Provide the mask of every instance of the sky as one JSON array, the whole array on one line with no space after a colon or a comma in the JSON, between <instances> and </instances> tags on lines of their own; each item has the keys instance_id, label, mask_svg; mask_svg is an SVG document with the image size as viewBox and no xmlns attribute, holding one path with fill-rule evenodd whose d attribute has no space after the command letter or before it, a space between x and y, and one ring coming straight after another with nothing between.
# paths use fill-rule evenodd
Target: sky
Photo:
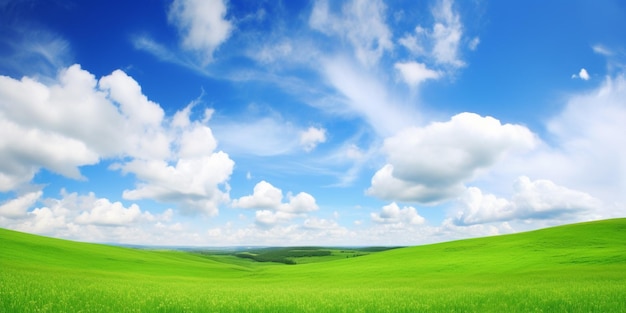
<instances>
[{"instance_id":1,"label":"sky","mask_svg":"<svg viewBox=\"0 0 626 313\"><path fill-rule=\"evenodd\" d=\"M78 241L151 245L201 246L380 245L416 245L466 238L511 233L563 224L626 216L626 4L622 1L500 1L470 0L385 1L380 0L312 1L188 0L86 1L0 0L0 227Z\"/></svg>"}]
</instances>

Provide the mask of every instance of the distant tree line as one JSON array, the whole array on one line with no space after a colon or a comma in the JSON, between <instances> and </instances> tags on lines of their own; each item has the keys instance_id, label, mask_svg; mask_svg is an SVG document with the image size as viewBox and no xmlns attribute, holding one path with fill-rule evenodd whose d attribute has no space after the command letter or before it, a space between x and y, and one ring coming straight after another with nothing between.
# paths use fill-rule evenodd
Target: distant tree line
<instances>
[{"instance_id":1,"label":"distant tree line","mask_svg":"<svg viewBox=\"0 0 626 313\"><path fill-rule=\"evenodd\" d=\"M331 255L331 251L327 250L300 249L284 248L273 248L271 249L266 249L255 251L238 252L238 253L233 254L238 257L251 259L260 262L274 262L288 264L296 264L296 262L290 258L309 257L319 257Z\"/></svg>"}]
</instances>

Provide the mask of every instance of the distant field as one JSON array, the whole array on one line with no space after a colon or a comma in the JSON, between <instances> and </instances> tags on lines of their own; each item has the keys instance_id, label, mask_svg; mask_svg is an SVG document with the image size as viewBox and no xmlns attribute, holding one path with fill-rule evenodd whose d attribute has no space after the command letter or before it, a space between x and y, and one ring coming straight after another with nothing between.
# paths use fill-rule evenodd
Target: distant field
<instances>
[{"instance_id":1,"label":"distant field","mask_svg":"<svg viewBox=\"0 0 626 313\"><path fill-rule=\"evenodd\" d=\"M439 244L395 249L355 257L354 251L319 248L289 248L281 256L299 264L291 265L273 262L261 262L232 255L173 251L152 251L64 241L0 229L0 312L414 312L418 311L441 312L625 312L626 305L626 218L570 225L518 234L457 241ZM265 251L247 251L252 255L260 255Z\"/></svg>"},{"instance_id":2,"label":"distant field","mask_svg":"<svg viewBox=\"0 0 626 313\"><path fill-rule=\"evenodd\" d=\"M354 248L322 247L268 247L262 248L239 249L234 251L190 250L191 252L200 254L213 259L222 258L226 255L253 260L259 262L271 262L295 265L296 264L301 264L323 262L362 256L375 252L379 252L396 248L397 247L368 247Z\"/></svg>"}]
</instances>

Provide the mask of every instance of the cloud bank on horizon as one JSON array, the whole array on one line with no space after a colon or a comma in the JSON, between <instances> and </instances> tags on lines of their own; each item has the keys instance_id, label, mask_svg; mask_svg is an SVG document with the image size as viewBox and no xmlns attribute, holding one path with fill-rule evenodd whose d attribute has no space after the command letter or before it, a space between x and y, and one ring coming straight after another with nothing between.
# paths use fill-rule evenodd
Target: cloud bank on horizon
<instances>
[{"instance_id":1,"label":"cloud bank on horizon","mask_svg":"<svg viewBox=\"0 0 626 313\"><path fill-rule=\"evenodd\" d=\"M626 25L626 6L615 0L591 6L582 0L563 7L553 3L530 9L527 3L456 2L452 0L408 1L315 0L305 3L175 0L157 4L150 2L99 1L64 5L42 1L6 1L0 4L0 130L0 227L84 241L169 245L406 245L521 231L540 227L626 215L626 42L620 32Z\"/></svg>"}]
</instances>

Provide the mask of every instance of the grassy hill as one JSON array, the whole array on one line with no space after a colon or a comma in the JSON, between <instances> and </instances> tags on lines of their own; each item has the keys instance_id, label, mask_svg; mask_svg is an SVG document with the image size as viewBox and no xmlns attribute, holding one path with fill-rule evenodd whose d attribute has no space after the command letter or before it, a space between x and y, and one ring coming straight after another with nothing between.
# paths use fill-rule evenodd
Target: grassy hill
<instances>
[{"instance_id":1,"label":"grassy hill","mask_svg":"<svg viewBox=\"0 0 626 313\"><path fill-rule=\"evenodd\" d=\"M330 261L291 265L258 262L225 255L216 256L174 251L149 251L59 240L0 229L0 312L341 312L413 312L417 311L508 312L624 312L626 304L626 218L569 225L518 234L481 238L390 250L353 258L325 258Z\"/></svg>"}]
</instances>

